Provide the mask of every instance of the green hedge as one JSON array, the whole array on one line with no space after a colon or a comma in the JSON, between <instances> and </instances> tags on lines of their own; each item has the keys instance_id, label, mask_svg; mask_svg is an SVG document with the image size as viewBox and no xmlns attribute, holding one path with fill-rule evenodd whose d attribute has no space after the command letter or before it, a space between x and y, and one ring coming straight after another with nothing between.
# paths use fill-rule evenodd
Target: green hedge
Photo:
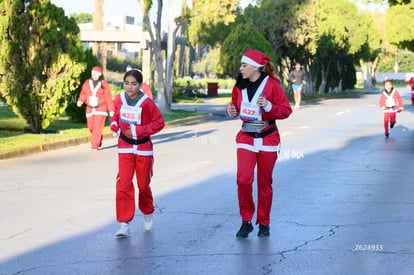
<instances>
[{"instance_id":1,"label":"green hedge","mask_svg":"<svg viewBox=\"0 0 414 275\"><path fill-rule=\"evenodd\" d=\"M199 89L203 89L207 90L207 83L211 82L215 82L219 84L218 85L219 89L232 89L235 83L235 79L210 79L206 78L200 79L190 79L180 78L175 80L174 85L177 86L184 87L188 85L199 88Z\"/></svg>"}]
</instances>

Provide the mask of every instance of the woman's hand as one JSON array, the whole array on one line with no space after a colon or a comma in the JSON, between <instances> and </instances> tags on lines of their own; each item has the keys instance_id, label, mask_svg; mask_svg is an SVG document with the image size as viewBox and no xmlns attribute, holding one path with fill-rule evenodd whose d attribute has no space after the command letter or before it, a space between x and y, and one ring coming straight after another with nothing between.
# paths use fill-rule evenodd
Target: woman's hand
<instances>
[{"instance_id":1,"label":"woman's hand","mask_svg":"<svg viewBox=\"0 0 414 275\"><path fill-rule=\"evenodd\" d=\"M257 101L257 105L260 107L266 108L265 107L267 106L268 102L265 97L260 96Z\"/></svg>"},{"instance_id":2,"label":"woman's hand","mask_svg":"<svg viewBox=\"0 0 414 275\"><path fill-rule=\"evenodd\" d=\"M129 136L132 136L132 133L131 128L127 128L129 129L125 130L125 134Z\"/></svg>"},{"instance_id":3,"label":"woman's hand","mask_svg":"<svg viewBox=\"0 0 414 275\"><path fill-rule=\"evenodd\" d=\"M229 116L233 117L237 117L238 115L237 109L235 107L231 102L230 105L229 103L227 107L227 111L229 115Z\"/></svg>"}]
</instances>

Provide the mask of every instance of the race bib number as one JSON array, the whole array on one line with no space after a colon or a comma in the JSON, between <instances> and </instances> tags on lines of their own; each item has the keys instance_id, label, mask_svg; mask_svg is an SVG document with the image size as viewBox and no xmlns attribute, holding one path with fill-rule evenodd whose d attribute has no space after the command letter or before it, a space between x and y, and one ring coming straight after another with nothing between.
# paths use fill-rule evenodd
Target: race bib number
<instances>
[{"instance_id":1,"label":"race bib number","mask_svg":"<svg viewBox=\"0 0 414 275\"><path fill-rule=\"evenodd\" d=\"M395 104L395 100L394 98L393 98L386 99L386 103L385 101L386 107L393 107L397 104Z\"/></svg>"},{"instance_id":2,"label":"race bib number","mask_svg":"<svg viewBox=\"0 0 414 275\"><path fill-rule=\"evenodd\" d=\"M120 111L121 121L130 124L136 124L140 125L141 123L141 118L142 108L137 107L127 106L123 105Z\"/></svg>"},{"instance_id":3,"label":"race bib number","mask_svg":"<svg viewBox=\"0 0 414 275\"><path fill-rule=\"evenodd\" d=\"M88 101L89 106L96 107L98 104L98 97L94 96L89 96Z\"/></svg>"},{"instance_id":4,"label":"race bib number","mask_svg":"<svg viewBox=\"0 0 414 275\"><path fill-rule=\"evenodd\" d=\"M259 120L259 114L260 116L259 110L259 106L255 105L257 104L253 104L246 102L242 101L241 105L240 116L243 119L253 121Z\"/></svg>"}]
</instances>

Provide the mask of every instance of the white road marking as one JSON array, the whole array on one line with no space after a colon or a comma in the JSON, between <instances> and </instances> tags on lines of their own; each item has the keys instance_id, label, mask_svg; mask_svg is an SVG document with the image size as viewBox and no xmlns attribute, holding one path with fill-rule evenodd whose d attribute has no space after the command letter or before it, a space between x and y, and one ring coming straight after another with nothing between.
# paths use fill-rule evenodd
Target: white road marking
<instances>
[{"instance_id":1,"label":"white road marking","mask_svg":"<svg viewBox=\"0 0 414 275\"><path fill-rule=\"evenodd\" d=\"M339 112L336 113L337 116L342 115L348 113L352 111L351 109L349 109Z\"/></svg>"},{"instance_id":2,"label":"white road marking","mask_svg":"<svg viewBox=\"0 0 414 275\"><path fill-rule=\"evenodd\" d=\"M282 137L292 134L291 133L290 131L289 131L285 132L284 132L279 135Z\"/></svg>"}]
</instances>

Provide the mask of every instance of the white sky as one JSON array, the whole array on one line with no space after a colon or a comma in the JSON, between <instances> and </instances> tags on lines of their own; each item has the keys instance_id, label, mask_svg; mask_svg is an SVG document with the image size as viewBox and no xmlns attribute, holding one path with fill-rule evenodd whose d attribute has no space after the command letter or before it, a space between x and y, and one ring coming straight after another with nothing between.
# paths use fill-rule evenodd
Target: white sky
<instances>
[{"instance_id":1,"label":"white sky","mask_svg":"<svg viewBox=\"0 0 414 275\"><path fill-rule=\"evenodd\" d=\"M132 16L136 18L141 18L141 14L137 0L104 0L104 9L105 15L121 15ZM68 16L72 13L93 13L94 9L94 0L51 0L51 2L57 6L61 7L65 10L65 14ZM178 12L181 10L182 0L169 0L177 3L176 7L177 7ZM247 6L252 0L241 0L242 6ZM163 10L163 14L167 17L168 12ZM191 5L191 1L187 0L187 4ZM165 3L163 7L168 7ZM166 4L169 1L164 1ZM157 1L154 1L155 6Z\"/></svg>"},{"instance_id":2,"label":"white sky","mask_svg":"<svg viewBox=\"0 0 414 275\"><path fill-rule=\"evenodd\" d=\"M105 0L104 3L104 10L106 15L122 15L138 17L141 13L138 5L137 0ZM94 9L94 0L50 0L55 5L61 7L65 10L65 14L68 16L72 13L93 13Z\"/></svg>"}]
</instances>

